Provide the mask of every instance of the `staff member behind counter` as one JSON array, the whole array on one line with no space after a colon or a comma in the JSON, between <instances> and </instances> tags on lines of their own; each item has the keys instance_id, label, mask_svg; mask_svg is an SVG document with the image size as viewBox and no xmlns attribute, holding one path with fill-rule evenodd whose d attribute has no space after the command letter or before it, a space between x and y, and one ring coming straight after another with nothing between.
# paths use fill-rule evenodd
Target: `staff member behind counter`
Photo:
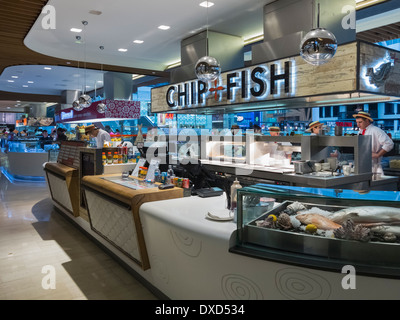
<instances>
[{"instance_id":1,"label":"staff member behind counter","mask_svg":"<svg viewBox=\"0 0 400 320\"><path fill-rule=\"evenodd\" d=\"M106 141L111 142L111 138L110 134L106 131L100 128L95 127L95 125L90 125L86 127L85 128L85 134L95 138L96 140L96 144L98 149L101 148L103 148L105 140Z\"/></svg>"},{"instance_id":2,"label":"staff member behind counter","mask_svg":"<svg viewBox=\"0 0 400 320\"><path fill-rule=\"evenodd\" d=\"M279 145L283 147L284 146L291 146L293 145L289 142L275 142L271 145L275 145L275 147L272 147L270 153L271 151L271 156L277 159L287 159L291 160L292 152L288 150L280 150L283 148L279 148ZM280 136L280 128L276 126L272 126L270 127L269 128L269 132L271 136Z\"/></svg>"},{"instance_id":3,"label":"staff member behind counter","mask_svg":"<svg viewBox=\"0 0 400 320\"><path fill-rule=\"evenodd\" d=\"M314 121L309 124L309 128L305 131L307 132L311 132L312 137L313 136L321 134L320 133L321 127L322 129L323 124L318 121Z\"/></svg>"},{"instance_id":4,"label":"staff member behind counter","mask_svg":"<svg viewBox=\"0 0 400 320\"><path fill-rule=\"evenodd\" d=\"M381 164L381 160L384 155L392 150L394 146L393 142L387 134L381 129L373 125L372 122L374 121L368 112L360 111L352 117L356 118L356 122L359 129L359 135L372 135L372 172L375 174L383 174L383 170Z\"/></svg>"}]
</instances>

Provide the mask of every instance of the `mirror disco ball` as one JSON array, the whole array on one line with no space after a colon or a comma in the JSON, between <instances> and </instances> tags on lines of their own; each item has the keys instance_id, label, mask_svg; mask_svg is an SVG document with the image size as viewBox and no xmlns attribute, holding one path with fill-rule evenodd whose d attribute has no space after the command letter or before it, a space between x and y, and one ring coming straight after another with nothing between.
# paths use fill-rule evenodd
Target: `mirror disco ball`
<instances>
[{"instance_id":1,"label":"mirror disco ball","mask_svg":"<svg viewBox=\"0 0 400 320\"><path fill-rule=\"evenodd\" d=\"M216 79L220 76L221 72L221 68L219 63L218 60L213 57L208 56L204 56L198 60L195 66L195 72L198 79L205 82L217 80Z\"/></svg>"},{"instance_id":2,"label":"mirror disco ball","mask_svg":"<svg viewBox=\"0 0 400 320\"><path fill-rule=\"evenodd\" d=\"M75 100L72 105L74 110L76 111L80 111L83 110L83 107L80 105L79 100Z\"/></svg>"},{"instance_id":3,"label":"mirror disco ball","mask_svg":"<svg viewBox=\"0 0 400 320\"><path fill-rule=\"evenodd\" d=\"M103 103L99 103L97 106L97 110L98 112L103 114L104 112L105 114L106 109L106 105Z\"/></svg>"},{"instance_id":4,"label":"mirror disco ball","mask_svg":"<svg viewBox=\"0 0 400 320\"><path fill-rule=\"evenodd\" d=\"M317 66L327 63L335 55L337 48L337 42L336 38L333 33L323 28L316 28L307 33L305 37L302 40L300 46L300 54L303 59L310 64Z\"/></svg>"},{"instance_id":5,"label":"mirror disco ball","mask_svg":"<svg viewBox=\"0 0 400 320\"><path fill-rule=\"evenodd\" d=\"M82 108L88 108L91 104L92 100L90 96L85 94L83 95L81 95L79 99L79 104L80 104Z\"/></svg>"}]
</instances>

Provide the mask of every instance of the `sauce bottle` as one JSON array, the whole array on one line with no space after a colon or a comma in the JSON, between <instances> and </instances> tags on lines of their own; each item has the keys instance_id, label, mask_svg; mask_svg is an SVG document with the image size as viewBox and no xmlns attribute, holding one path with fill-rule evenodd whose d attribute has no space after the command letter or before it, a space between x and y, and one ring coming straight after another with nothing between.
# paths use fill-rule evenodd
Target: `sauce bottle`
<instances>
[{"instance_id":1,"label":"sauce bottle","mask_svg":"<svg viewBox=\"0 0 400 320\"><path fill-rule=\"evenodd\" d=\"M112 164L113 162L112 153L110 152L108 152L107 159L107 164Z\"/></svg>"},{"instance_id":2,"label":"sauce bottle","mask_svg":"<svg viewBox=\"0 0 400 320\"><path fill-rule=\"evenodd\" d=\"M103 165L106 165L107 163L107 158L105 152L102 152L102 161Z\"/></svg>"},{"instance_id":3,"label":"sauce bottle","mask_svg":"<svg viewBox=\"0 0 400 320\"><path fill-rule=\"evenodd\" d=\"M230 210L235 210L236 212L237 204L237 190L241 188L243 188L242 187L237 179L238 178L236 178L231 187L231 199Z\"/></svg>"}]
</instances>

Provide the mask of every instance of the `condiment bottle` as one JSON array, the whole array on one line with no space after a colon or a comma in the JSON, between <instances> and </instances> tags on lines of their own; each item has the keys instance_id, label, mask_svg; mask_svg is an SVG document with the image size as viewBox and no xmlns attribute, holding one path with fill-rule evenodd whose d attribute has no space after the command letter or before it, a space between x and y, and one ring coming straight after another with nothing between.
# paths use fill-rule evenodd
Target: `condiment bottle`
<instances>
[{"instance_id":1,"label":"condiment bottle","mask_svg":"<svg viewBox=\"0 0 400 320\"><path fill-rule=\"evenodd\" d=\"M114 152L113 162L114 164L118 164L118 153L116 152Z\"/></svg>"},{"instance_id":2,"label":"condiment bottle","mask_svg":"<svg viewBox=\"0 0 400 320\"><path fill-rule=\"evenodd\" d=\"M169 167L167 171L167 183L172 183L171 180L172 179L174 178L174 172L172 168L172 165L169 165Z\"/></svg>"},{"instance_id":3,"label":"condiment bottle","mask_svg":"<svg viewBox=\"0 0 400 320\"><path fill-rule=\"evenodd\" d=\"M103 165L106 165L107 163L107 158L105 152L102 152L102 161Z\"/></svg>"},{"instance_id":4,"label":"condiment bottle","mask_svg":"<svg viewBox=\"0 0 400 320\"><path fill-rule=\"evenodd\" d=\"M161 172L158 165L157 166L155 169L154 174L154 181L157 182L161 182Z\"/></svg>"},{"instance_id":5,"label":"condiment bottle","mask_svg":"<svg viewBox=\"0 0 400 320\"><path fill-rule=\"evenodd\" d=\"M237 190L241 188L243 188L242 187L237 179L238 178L236 178L231 187L231 199L230 210L236 210L237 206Z\"/></svg>"},{"instance_id":6,"label":"condiment bottle","mask_svg":"<svg viewBox=\"0 0 400 320\"><path fill-rule=\"evenodd\" d=\"M108 152L107 159L107 164L112 164L113 162L112 153L110 152Z\"/></svg>"}]
</instances>

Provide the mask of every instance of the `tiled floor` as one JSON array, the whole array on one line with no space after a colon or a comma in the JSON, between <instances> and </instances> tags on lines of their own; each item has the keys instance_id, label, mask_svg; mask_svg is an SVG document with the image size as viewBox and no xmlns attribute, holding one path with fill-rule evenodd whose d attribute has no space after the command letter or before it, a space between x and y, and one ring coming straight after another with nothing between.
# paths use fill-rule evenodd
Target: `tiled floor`
<instances>
[{"instance_id":1,"label":"tiled floor","mask_svg":"<svg viewBox=\"0 0 400 320\"><path fill-rule=\"evenodd\" d=\"M40 300L47 299L67 300L78 299L82 300L105 299L154 300L158 299L114 260L92 242L62 216L54 210L45 182L33 183L20 182L11 184L0 172L0 300ZM55 289L47 288L51 283L55 283Z\"/></svg>"}]
</instances>

